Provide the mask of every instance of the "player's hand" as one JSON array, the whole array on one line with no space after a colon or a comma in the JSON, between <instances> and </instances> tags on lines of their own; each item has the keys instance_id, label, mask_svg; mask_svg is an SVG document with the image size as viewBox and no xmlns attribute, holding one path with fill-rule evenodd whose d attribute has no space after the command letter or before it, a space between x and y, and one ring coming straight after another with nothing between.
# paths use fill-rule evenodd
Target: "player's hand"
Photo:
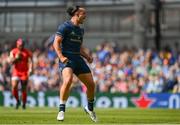
<instances>
[{"instance_id":1,"label":"player's hand","mask_svg":"<svg viewBox=\"0 0 180 125\"><path fill-rule=\"evenodd\" d=\"M33 74L33 70L31 68L28 72L28 76L32 75Z\"/></svg>"},{"instance_id":2,"label":"player's hand","mask_svg":"<svg viewBox=\"0 0 180 125\"><path fill-rule=\"evenodd\" d=\"M91 63L93 62L93 59L90 55L87 59L88 62Z\"/></svg>"},{"instance_id":3,"label":"player's hand","mask_svg":"<svg viewBox=\"0 0 180 125\"><path fill-rule=\"evenodd\" d=\"M62 57L60 60L61 62L65 64L69 61L67 57Z\"/></svg>"}]
</instances>

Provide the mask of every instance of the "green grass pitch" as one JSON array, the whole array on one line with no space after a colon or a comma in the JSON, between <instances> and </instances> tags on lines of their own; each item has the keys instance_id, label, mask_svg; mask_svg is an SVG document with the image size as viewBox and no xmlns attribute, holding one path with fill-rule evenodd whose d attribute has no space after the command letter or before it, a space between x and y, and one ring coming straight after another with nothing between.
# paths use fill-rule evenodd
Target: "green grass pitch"
<instances>
[{"instance_id":1,"label":"green grass pitch","mask_svg":"<svg viewBox=\"0 0 180 125\"><path fill-rule=\"evenodd\" d=\"M135 108L127 109L114 109L110 108L106 109L101 109L95 108L98 119L98 123L93 123L83 110L82 108L67 108L65 116L65 120L62 122L56 120L57 113L57 108L27 108L26 110L22 110L21 108L18 110L13 109L15 108L10 108L0 107L0 124L15 124L22 125L39 124L55 124L64 125L73 124L82 125L80 124L93 125L97 124L104 125L134 125L132 124L141 125L145 125L143 124L149 125L156 124L154 125L180 124L180 110L166 109L139 109Z\"/></svg>"}]
</instances>

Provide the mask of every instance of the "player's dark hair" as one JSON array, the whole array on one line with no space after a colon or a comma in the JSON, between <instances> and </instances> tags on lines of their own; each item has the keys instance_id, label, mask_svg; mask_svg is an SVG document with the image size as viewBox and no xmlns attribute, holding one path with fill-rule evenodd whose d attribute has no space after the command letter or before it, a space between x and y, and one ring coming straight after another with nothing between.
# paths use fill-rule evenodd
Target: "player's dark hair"
<instances>
[{"instance_id":1,"label":"player's dark hair","mask_svg":"<svg viewBox=\"0 0 180 125\"><path fill-rule=\"evenodd\" d=\"M71 17L74 16L75 12L77 12L79 10L80 6L71 6L67 8L67 12Z\"/></svg>"}]
</instances>

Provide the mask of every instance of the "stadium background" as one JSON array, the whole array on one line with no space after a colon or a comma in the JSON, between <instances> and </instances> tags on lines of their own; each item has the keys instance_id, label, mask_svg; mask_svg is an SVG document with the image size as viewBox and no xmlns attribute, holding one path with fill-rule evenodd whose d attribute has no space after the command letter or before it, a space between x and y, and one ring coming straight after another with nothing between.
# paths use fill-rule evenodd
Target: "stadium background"
<instances>
[{"instance_id":1,"label":"stadium background","mask_svg":"<svg viewBox=\"0 0 180 125\"><path fill-rule=\"evenodd\" d=\"M84 39L84 44L91 49L95 60L91 66L97 86L97 92L96 107L107 107L124 108L131 107L154 108L180 108L180 79L180 57L179 53L180 47L180 0L96 0L79 0L78 2L74 0L45 0L0 0L0 88L0 105L9 107L15 104L10 92L10 74L11 68L7 61L10 49L14 46L15 41L21 36L27 40L26 46L33 51L33 56L35 64L34 74L30 77L29 84L29 88L28 105L32 107L37 106L44 107L42 106L57 107L59 102L57 89L61 80L58 72L55 60L53 49L49 43L49 37L55 33L58 25L69 18L65 12L66 7L73 4L82 4L86 6L88 13L88 17L84 25L86 33ZM72 89L72 94L67 106L76 107L84 104L84 93L85 89L75 77ZM148 69L149 64L150 68Z\"/></svg>"}]
</instances>

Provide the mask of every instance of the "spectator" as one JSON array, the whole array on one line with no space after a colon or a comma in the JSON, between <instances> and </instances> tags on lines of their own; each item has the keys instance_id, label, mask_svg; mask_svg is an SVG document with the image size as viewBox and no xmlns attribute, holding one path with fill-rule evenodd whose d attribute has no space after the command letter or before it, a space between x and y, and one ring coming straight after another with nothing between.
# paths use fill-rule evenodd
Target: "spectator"
<instances>
[{"instance_id":1,"label":"spectator","mask_svg":"<svg viewBox=\"0 0 180 125\"><path fill-rule=\"evenodd\" d=\"M122 48L118 48L109 42L108 42L97 45L96 50L92 53L94 60L91 66L95 81L97 85L97 91L102 92L108 92L131 93L138 93L142 91L151 93L166 92L179 92L178 87L179 79L179 75L177 75L180 70L180 53L174 50L172 52L171 48L165 48L158 52L150 49L144 50L140 48L138 50L134 49ZM39 91L58 90L59 88L59 84L63 80L57 75L59 71L57 62L53 60L57 57L53 54L53 49L50 45L45 48L41 48L35 47L29 49L33 50L34 72L30 78L28 89L32 91ZM2 60L0 63L0 91L10 90L10 80L11 76L10 73L11 70L8 64L8 56L9 54L7 50L10 50L13 44L6 44L5 48L0 47L0 59ZM82 91L80 84L80 82L75 80L74 83L77 83L71 87L75 88L72 90Z\"/></svg>"}]
</instances>

